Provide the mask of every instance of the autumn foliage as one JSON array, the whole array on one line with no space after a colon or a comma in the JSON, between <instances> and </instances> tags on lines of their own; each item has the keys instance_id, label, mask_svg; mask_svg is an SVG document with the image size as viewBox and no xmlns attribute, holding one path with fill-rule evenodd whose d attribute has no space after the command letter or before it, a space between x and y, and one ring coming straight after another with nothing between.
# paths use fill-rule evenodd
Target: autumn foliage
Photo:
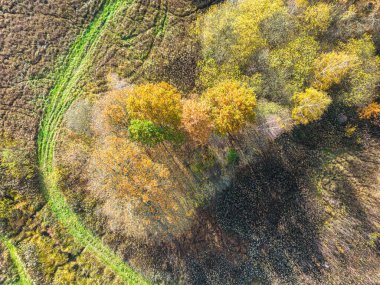
<instances>
[{"instance_id":1,"label":"autumn foliage","mask_svg":"<svg viewBox=\"0 0 380 285\"><path fill-rule=\"evenodd\" d=\"M107 137L93 154L93 158L90 169L93 174L93 183L96 182L94 188L99 195L106 197L109 202L113 203L114 208L108 206L107 213L115 220L128 225L130 234L135 236L144 237L149 234L166 233L168 228L181 227L180 219L187 216L183 213L187 207L181 204L180 194L177 183L173 181L170 170L165 165L155 162L140 148L135 144L123 138L116 137L111 135ZM117 205L124 207L129 210L121 212L117 209Z\"/></svg>"},{"instance_id":2,"label":"autumn foliage","mask_svg":"<svg viewBox=\"0 0 380 285\"><path fill-rule=\"evenodd\" d=\"M331 52L323 54L315 60L314 67L314 74L315 80L313 86L321 90L328 90L333 84L337 84L341 83L342 79L347 75L350 69L354 67L357 60L356 56L350 55L343 52Z\"/></svg>"},{"instance_id":3,"label":"autumn foliage","mask_svg":"<svg viewBox=\"0 0 380 285\"><path fill-rule=\"evenodd\" d=\"M183 105L183 112L182 123L183 127L189 135L192 140L197 144L201 145L205 145L208 141L213 129L212 122L210 116L210 107L206 103L202 101L198 101L194 99L190 99L185 101Z\"/></svg>"},{"instance_id":4,"label":"autumn foliage","mask_svg":"<svg viewBox=\"0 0 380 285\"><path fill-rule=\"evenodd\" d=\"M241 129L248 121L252 121L255 116L254 108L256 107L256 98L254 92L246 86L237 81L228 80L220 83L214 87L209 89L202 95L202 99L210 106L212 120L217 131L221 134L235 133L241 130Z\"/></svg>"},{"instance_id":5,"label":"autumn foliage","mask_svg":"<svg viewBox=\"0 0 380 285\"><path fill-rule=\"evenodd\" d=\"M380 116L380 104L375 102L359 110L359 117L362 119L378 119Z\"/></svg>"},{"instance_id":6,"label":"autumn foliage","mask_svg":"<svg viewBox=\"0 0 380 285\"><path fill-rule=\"evenodd\" d=\"M175 128L179 126L181 119L182 106L181 105L181 95L176 88L165 82L160 82L162 83L154 84L150 83L136 86L128 92L126 105L128 112L129 119L148 120L159 126L171 127Z\"/></svg>"},{"instance_id":7,"label":"autumn foliage","mask_svg":"<svg viewBox=\"0 0 380 285\"><path fill-rule=\"evenodd\" d=\"M319 120L325 111L331 103L331 98L325 93L312 88L308 88L305 92L297 93L293 96L294 106L292 112L292 116L294 120L297 124L307 124Z\"/></svg>"}]
</instances>

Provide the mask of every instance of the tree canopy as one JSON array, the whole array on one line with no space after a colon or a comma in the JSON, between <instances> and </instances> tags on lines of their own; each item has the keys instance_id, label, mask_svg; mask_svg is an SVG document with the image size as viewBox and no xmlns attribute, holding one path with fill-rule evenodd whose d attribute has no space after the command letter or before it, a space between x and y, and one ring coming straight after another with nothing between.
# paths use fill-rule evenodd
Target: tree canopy
<instances>
[{"instance_id":1,"label":"tree canopy","mask_svg":"<svg viewBox=\"0 0 380 285\"><path fill-rule=\"evenodd\" d=\"M330 97L325 93L312 88L308 88L305 92L297 93L293 97L294 107L292 111L292 116L294 120L297 124L307 124L319 120L332 101Z\"/></svg>"},{"instance_id":2,"label":"tree canopy","mask_svg":"<svg viewBox=\"0 0 380 285\"><path fill-rule=\"evenodd\" d=\"M254 92L245 85L237 81L230 80L226 80L209 89L202 95L202 99L210 106L212 120L216 129L220 134L235 133L239 131L248 121L252 121L255 116L254 108L256 107L256 98Z\"/></svg>"},{"instance_id":3,"label":"tree canopy","mask_svg":"<svg viewBox=\"0 0 380 285\"><path fill-rule=\"evenodd\" d=\"M126 103L129 119L148 120L159 126L162 126L175 128L179 126L181 119L182 106L181 105L181 95L177 89L168 83L162 82L156 84L150 83L136 86L129 91L127 95L127 101Z\"/></svg>"}]
</instances>

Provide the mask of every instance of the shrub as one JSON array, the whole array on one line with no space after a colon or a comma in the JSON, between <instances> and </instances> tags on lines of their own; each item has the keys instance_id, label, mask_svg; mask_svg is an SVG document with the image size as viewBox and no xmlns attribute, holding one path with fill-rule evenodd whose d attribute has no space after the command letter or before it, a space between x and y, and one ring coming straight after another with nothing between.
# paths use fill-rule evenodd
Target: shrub
<instances>
[{"instance_id":1,"label":"shrub","mask_svg":"<svg viewBox=\"0 0 380 285\"><path fill-rule=\"evenodd\" d=\"M239 160L239 155L237 151L238 150L233 149L229 149L227 153L227 161L229 165L237 163Z\"/></svg>"},{"instance_id":2,"label":"shrub","mask_svg":"<svg viewBox=\"0 0 380 285\"><path fill-rule=\"evenodd\" d=\"M375 102L370 104L365 107L360 109L359 113L359 117L362 119L368 119L366 120L373 119L378 119L380 116L380 104Z\"/></svg>"},{"instance_id":3,"label":"shrub","mask_svg":"<svg viewBox=\"0 0 380 285\"><path fill-rule=\"evenodd\" d=\"M132 120L130 123L128 128L129 136L132 141L136 141L146 145L153 146L164 141L164 134L162 128L159 127L154 124L150 121L146 120Z\"/></svg>"}]
</instances>

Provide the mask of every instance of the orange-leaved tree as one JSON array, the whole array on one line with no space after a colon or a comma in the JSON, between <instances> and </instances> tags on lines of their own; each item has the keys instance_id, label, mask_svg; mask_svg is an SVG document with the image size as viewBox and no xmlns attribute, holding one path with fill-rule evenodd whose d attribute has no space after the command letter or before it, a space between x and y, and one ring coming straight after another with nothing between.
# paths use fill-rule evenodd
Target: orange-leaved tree
<instances>
[{"instance_id":1,"label":"orange-leaved tree","mask_svg":"<svg viewBox=\"0 0 380 285\"><path fill-rule=\"evenodd\" d=\"M366 120L373 119L379 119L380 117L380 104L376 102L374 102L360 109L359 113L359 117L362 119L368 119Z\"/></svg>"},{"instance_id":2,"label":"orange-leaved tree","mask_svg":"<svg viewBox=\"0 0 380 285\"><path fill-rule=\"evenodd\" d=\"M97 194L107 197L107 201L112 200L115 206L115 210L108 210L108 215L112 215L113 218L120 219L120 215L125 219L122 223L129 224L130 232L137 236L143 236L152 232L166 231L171 227L181 226L179 220L186 216L184 208L178 186L171 177L171 173L165 165L154 161L140 148L135 144L126 139L115 136L108 136L104 140L99 148L95 150L90 168L94 177L92 189L96 189ZM128 213L119 213L116 205L127 205Z\"/></svg>"},{"instance_id":3,"label":"orange-leaved tree","mask_svg":"<svg viewBox=\"0 0 380 285\"><path fill-rule=\"evenodd\" d=\"M213 129L212 122L210 116L210 109L208 105L203 101L198 101L194 99L190 99L183 102L183 110L182 123L183 127L190 137L196 144L201 145L205 145L208 141Z\"/></svg>"},{"instance_id":4,"label":"orange-leaved tree","mask_svg":"<svg viewBox=\"0 0 380 285\"><path fill-rule=\"evenodd\" d=\"M255 93L244 84L235 80L226 80L209 89L202 95L202 99L209 105L213 122L216 129L222 135L234 133L238 132L249 121L253 121L255 117L256 98Z\"/></svg>"}]
</instances>

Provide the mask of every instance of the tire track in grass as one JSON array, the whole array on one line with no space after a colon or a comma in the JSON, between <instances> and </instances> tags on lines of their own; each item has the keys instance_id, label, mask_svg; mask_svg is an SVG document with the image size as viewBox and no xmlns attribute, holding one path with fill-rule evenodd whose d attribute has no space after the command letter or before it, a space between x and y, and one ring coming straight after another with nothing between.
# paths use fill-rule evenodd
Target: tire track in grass
<instances>
[{"instance_id":1,"label":"tire track in grass","mask_svg":"<svg viewBox=\"0 0 380 285\"><path fill-rule=\"evenodd\" d=\"M5 237L1 236L0 237L0 242L6 247L10 254L11 259L13 263L16 267L19 277L19 281L13 284L26 285L35 285L35 284L31 279L27 271L23 262L17 252L17 249L10 240Z\"/></svg>"},{"instance_id":2,"label":"tire track in grass","mask_svg":"<svg viewBox=\"0 0 380 285\"><path fill-rule=\"evenodd\" d=\"M110 268L128 284L151 284L137 273L118 256L83 224L67 203L63 194L59 188L57 177L53 170L53 160L56 140L64 114L73 102L81 94L77 86L83 79L91 66L95 54L102 35L113 16L120 10L130 5L134 0L106 0L103 6L89 26L77 39L72 46L66 58L63 66L58 72L55 84L50 92L49 97L45 103L43 116L41 122L38 135L38 161L40 169L43 191L49 205L59 221L63 224L71 235L90 252L98 258L105 265Z\"/></svg>"}]
</instances>

